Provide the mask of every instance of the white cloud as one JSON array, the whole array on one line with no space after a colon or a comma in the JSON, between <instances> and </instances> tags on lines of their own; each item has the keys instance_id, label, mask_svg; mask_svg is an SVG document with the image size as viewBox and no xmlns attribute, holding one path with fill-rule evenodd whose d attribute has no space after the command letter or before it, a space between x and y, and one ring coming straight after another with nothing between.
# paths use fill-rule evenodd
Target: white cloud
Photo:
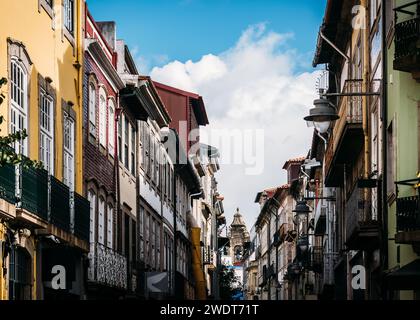
<instances>
[{"instance_id":1,"label":"white cloud","mask_svg":"<svg viewBox=\"0 0 420 320\"><path fill-rule=\"evenodd\" d=\"M236 207L240 207L249 227L253 224L259 212L253 201L257 192L267 187L277 186L286 183L285 175L281 167L288 158L306 155L310 147L312 131L307 128L303 118L307 113L316 95L315 84L319 72L305 73L295 73L296 67L306 63L297 52L287 47L288 40L294 36L290 34L280 34L268 31L265 24L258 24L245 30L235 46L218 55L212 54L205 55L198 61L189 61L185 62L173 61L162 67L155 67L150 74L154 80L186 90L198 93L204 97L211 126L205 128L204 132L211 138L213 129L228 129L253 130L264 129L265 137L263 156L264 170L261 174L252 176L244 174L249 165L222 164L222 171L218 174L219 188L225 197L225 208L228 218L232 217ZM209 142L220 148L223 163L223 154L228 154L233 146L219 145L210 138Z\"/></svg>"}]
</instances>

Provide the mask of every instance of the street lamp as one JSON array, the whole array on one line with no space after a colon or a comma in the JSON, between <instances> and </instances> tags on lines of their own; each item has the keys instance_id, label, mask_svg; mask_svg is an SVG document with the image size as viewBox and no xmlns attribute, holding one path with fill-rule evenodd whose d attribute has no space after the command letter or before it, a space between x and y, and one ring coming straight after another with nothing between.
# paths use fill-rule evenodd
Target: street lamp
<instances>
[{"instance_id":1,"label":"street lamp","mask_svg":"<svg viewBox=\"0 0 420 320\"><path fill-rule=\"evenodd\" d=\"M314 100L314 108L310 109L310 114L303 119L307 121L308 126L314 126L317 131L322 134L327 132L330 127L332 122L339 119L335 106L326 98L322 98Z\"/></svg>"}]
</instances>

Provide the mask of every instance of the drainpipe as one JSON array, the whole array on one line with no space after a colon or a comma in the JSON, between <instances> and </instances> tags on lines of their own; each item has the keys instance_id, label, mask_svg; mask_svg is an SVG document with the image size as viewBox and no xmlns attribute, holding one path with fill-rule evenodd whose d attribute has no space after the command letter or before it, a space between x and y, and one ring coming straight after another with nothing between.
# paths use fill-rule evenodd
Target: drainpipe
<instances>
[{"instance_id":1,"label":"drainpipe","mask_svg":"<svg viewBox=\"0 0 420 320\"><path fill-rule=\"evenodd\" d=\"M386 1L382 1L382 67L383 68L382 75L382 94L381 98L382 108L382 161L382 169L382 222L383 229L382 240L382 262L381 260L382 270L387 270L389 266L388 265L388 214L387 191L388 178L387 171L387 133L388 119L387 110L388 76L387 45L386 38L387 32L386 28L387 24L386 20L388 7ZM382 292L382 296L386 299L386 292Z\"/></svg>"}]
</instances>

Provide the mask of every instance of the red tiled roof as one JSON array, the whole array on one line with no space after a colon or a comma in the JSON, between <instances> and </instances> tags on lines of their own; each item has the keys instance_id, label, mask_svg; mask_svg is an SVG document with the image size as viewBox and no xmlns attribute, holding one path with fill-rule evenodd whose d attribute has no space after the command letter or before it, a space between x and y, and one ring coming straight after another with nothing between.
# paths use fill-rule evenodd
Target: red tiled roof
<instances>
[{"instance_id":1,"label":"red tiled roof","mask_svg":"<svg viewBox=\"0 0 420 320\"><path fill-rule=\"evenodd\" d=\"M297 158L293 158L286 161L283 167L283 169L287 169L288 165L292 164L303 163L304 161L307 157L299 157Z\"/></svg>"}]
</instances>

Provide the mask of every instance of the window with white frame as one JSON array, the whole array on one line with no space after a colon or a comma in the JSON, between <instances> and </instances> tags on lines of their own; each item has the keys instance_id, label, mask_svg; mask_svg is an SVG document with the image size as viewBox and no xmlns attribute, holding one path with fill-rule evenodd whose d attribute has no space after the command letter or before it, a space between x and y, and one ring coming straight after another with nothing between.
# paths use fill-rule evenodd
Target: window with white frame
<instances>
[{"instance_id":1,"label":"window with white frame","mask_svg":"<svg viewBox=\"0 0 420 320\"><path fill-rule=\"evenodd\" d=\"M10 85L11 109L11 117L10 126L11 133L20 132L27 129L28 92L27 72L23 66L19 63L17 58L13 57L11 60ZM16 153L27 156L27 139L23 139L20 141L15 141L14 146Z\"/></svg>"},{"instance_id":2,"label":"window with white frame","mask_svg":"<svg viewBox=\"0 0 420 320\"><path fill-rule=\"evenodd\" d=\"M125 117L124 120L124 165L128 170L129 168L129 137L130 125L129 121L127 117Z\"/></svg>"},{"instance_id":3,"label":"window with white frame","mask_svg":"<svg viewBox=\"0 0 420 320\"><path fill-rule=\"evenodd\" d=\"M63 168L63 181L70 189L70 191L74 191L74 160L75 162L74 150L75 146L74 121L67 113L64 113L63 120L63 125L64 129L63 136L64 143L63 144L64 151Z\"/></svg>"},{"instance_id":4,"label":"window with white frame","mask_svg":"<svg viewBox=\"0 0 420 320\"><path fill-rule=\"evenodd\" d=\"M90 82L89 87L89 105L88 103L89 109L89 133L96 137L96 88L94 84Z\"/></svg>"},{"instance_id":5,"label":"window with white frame","mask_svg":"<svg viewBox=\"0 0 420 320\"><path fill-rule=\"evenodd\" d=\"M54 128L53 101L51 97L46 94L43 90L41 90L40 97L40 160L43 164L45 170L47 170L49 174L53 174L54 166Z\"/></svg>"},{"instance_id":6,"label":"window with white frame","mask_svg":"<svg viewBox=\"0 0 420 320\"><path fill-rule=\"evenodd\" d=\"M107 103L105 90L101 87L99 91L99 141L101 145L105 148L106 148L106 138L107 118L107 112L106 101Z\"/></svg>"},{"instance_id":7,"label":"window with white frame","mask_svg":"<svg viewBox=\"0 0 420 320\"><path fill-rule=\"evenodd\" d=\"M131 173L134 175L136 174L136 162L135 158L136 148L136 131L134 126L131 126L131 139L130 154L130 158L131 166L130 164L131 169Z\"/></svg>"},{"instance_id":8,"label":"window with white frame","mask_svg":"<svg viewBox=\"0 0 420 320\"><path fill-rule=\"evenodd\" d=\"M90 243L94 243L95 242L96 228L96 193L95 195L94 191L90 190L88 193L88 199L90 203L90 235L89 240L90 238Z\"/></svg>"},{"instance_id":9,"label":"window with white frame","mask_svg":"<svg viewBox=\"0 0 420 320\"><path fill-rule=\"evenodd\" d=\"M63 0L63 15L64 25L67 30L70 34L74 35L74 24L75 20L74 18L75 0Z\"/></svg>"},{"instance_id":10,"label":"window with white frame","mask_svg":"<svg viewBox=\"0 0 420 320\"><path fill-rule=\"evenodd\" d=\"M114 213L113 208L111 204L108 204L107 217L107 244L108 248L113 248L113 229Z\"/></svg>"},{"instance_id":11,"label":"window with white frame","mask_svg":"<svg viewBox=\"0 0 420 320\"><path fill-rule=\"evenodd\" d=\"M104 236L105 230L104 226L105 222L105 200L101 197L99 198L98 215L98 243L103 244L104 244Z\"/></svg>"},{"instance_id":12,"label":"window with white frame","mask_svg":"<svg viewBox=\"0 0 420 320\"><path fill-rule=\"evenodd\" d=\"M124 115L122 113L118 121L118 153L119 159L122 163L123 156L122 143L122 133L123 119Z\"/></svg>"},{"instance_id":13,"label":"window with white frame","mask_svg":"<svg viewBox=\"0 0 420 320\"><path fill-rule=\"evenodd\" d=\"M108 136L108 140L109 138L108 145L109 153L110 153L112 157L114 155L115 145L115 105L113 100L109 98L109 104L108 102L109 108L109 124L108 129L109 127Z\"/></svg>"}]
</instances>

